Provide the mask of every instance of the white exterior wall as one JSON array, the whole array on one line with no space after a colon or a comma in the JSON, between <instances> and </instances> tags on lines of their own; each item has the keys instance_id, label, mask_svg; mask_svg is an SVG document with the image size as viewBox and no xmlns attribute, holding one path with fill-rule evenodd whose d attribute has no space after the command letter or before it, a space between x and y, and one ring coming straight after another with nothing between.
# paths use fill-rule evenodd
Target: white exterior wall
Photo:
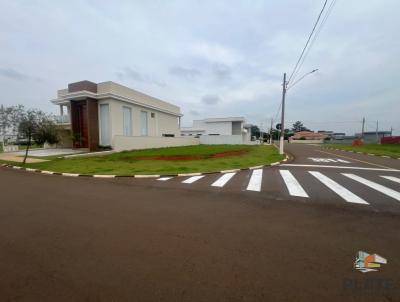
<instances>
[{"instance_id":1,"label":"white exterior wall","mask_svg":"<svg viewBox=\"0 0 400 302\"><path fill-rule=\"evenodd\" d=\"M128 136L124 136L118 135L113 137L113 149L118 152L128 150L133 150L154 148L173 147L182 146L199 145L200 143L199 139L195 138L183 137L162 137Z\"/></svg>"},{"instance_id":2,"label":"white exterior wall","mask_svg":"<svg viewBox=\"0 0 400 302\"><path fill-rule=\"evenodd\" d=\"M228 135L232 135L232 122L214 122L210 123L205 123L206 127L206 134L213 134Z\"/></svg>"},{"instance_id":3,"label":"white exterior wall","mask_svg":"<svg viewBox=\"0 0 400 302\"><path fill-rule=\"evenodd\" d=\"M243 144L243 140L241 135L206 135L200 137L200 143L203 144L208 144L212 145L219 144L233 144L231 145L238 144Z\"/></svg>"},{"instance_id":4,"label":"white exterior wall","mask_svg":"<svg viewBox=\"0 0 400 302\"><path fill-rule=\"evenodd\" d=\"M113 146L114 137L119 135L123 137L123 107L131 108L132 116L132 136L141 136L141 111L147 112L148 118L148 137L153 137L162 136L162 134L174 134L175 136L179 136L178 118L175 116L140 106L134 104L113 99L105 99L98 101L100 111L100 104L109 104L110 139ZM101 118L99 112L99 131L101 131ZM151 113L155 114L154 118L151 117ZM101 133L99 133L99 137L101 138ZM99 144L102 144L101 140Z\"/></svg>"}]
</instances>

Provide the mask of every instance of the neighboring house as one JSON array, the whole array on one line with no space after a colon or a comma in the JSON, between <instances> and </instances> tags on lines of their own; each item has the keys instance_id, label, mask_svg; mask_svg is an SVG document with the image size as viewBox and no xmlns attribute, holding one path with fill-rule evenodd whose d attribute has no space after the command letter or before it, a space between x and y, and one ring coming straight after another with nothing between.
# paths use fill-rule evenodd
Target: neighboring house
<instances>
[{"instance_id":1,"label":"neighboring house","mask_svg":"<svg viewBox=\"0 0 400 302\"><path fill-rule=\"evenodd\" d=\"M199 137L202 144L251 144L251 124L246 124L244 117L228 117L224 118L209 118L201 120L193 120L193 127L181 127L181 136L190 136Z\"/></svg>"},{"instance_id":2,"label":"neighboring house","mask_svg":"<svg viewBox=\"0 0 400 302\"><path fill-rule=\"evenodd\" d=\"M97 150L99 146L109 146L118 151L123 150L140 149L198 144L198 140L191 138L180 138L180 119L182 115L179 107L129 88L110 81L96 84L88 80L69 84L67 89L59 90L57 99L51 101L60 107L60 115L58 121L63 134L63 145L70 145L76 148L87 148L91 151Z\"/></svg>"},{"instance_id":3,"label":"neighboring house","mask_svg":"<svg viewBox=\"0 0 400 302\"><path fill-rule=\"evenodd\" d=\"M321 141L328 137L329 136L323 133L317 133L310 131L299 131L301 132L296 132L290 139L291 141L308 140L317 141Z\"/></svg>"}]
</instances>

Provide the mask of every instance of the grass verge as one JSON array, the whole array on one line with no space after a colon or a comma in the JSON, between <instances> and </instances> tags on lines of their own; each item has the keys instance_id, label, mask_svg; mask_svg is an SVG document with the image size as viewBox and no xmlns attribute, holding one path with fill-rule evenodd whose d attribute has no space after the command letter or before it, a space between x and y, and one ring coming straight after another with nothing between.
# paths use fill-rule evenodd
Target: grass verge
<instances>
[{"instance_id":1,"label":"grass verge","mask_svg":"<svg viewBox=\"0 0 400 302\"><path fill-rule=\"evenodd\" d=\"M264 145L259 146L237 145L200 145L198 146L177 147L143 150L131 151L115 153L107 155L93 157L61 159L57 158L47 162L39 163L26 164L25 167L33 168L43 170L90 175L97 174L120 175L149 174L173 174L199 172L217 172L223 170L246 168L261 165L267 165L282 160L284 157L280 155L275 147ZM188 157L184 160L161 160L152 158L165 157ZM237 152L244 154L224 157L217 157L226 152L231 153ZM186 159L192 157L197 159L191 160Z\"/></svg>"},{"instance_id":2,"label":"grass verge","mask_svg":"<svg viewBox=\"0 0 400 302\"><path fill-rule=\"evenodd\" d=\"M377 144L368 144L360 146L343 145L337 144L329 144L323 146L338 149L350 151L360 152L377 155L380 156L387 156L395 158L400 158L400 144L387 144L383 145Z\"/></svg>"}]
</instances>

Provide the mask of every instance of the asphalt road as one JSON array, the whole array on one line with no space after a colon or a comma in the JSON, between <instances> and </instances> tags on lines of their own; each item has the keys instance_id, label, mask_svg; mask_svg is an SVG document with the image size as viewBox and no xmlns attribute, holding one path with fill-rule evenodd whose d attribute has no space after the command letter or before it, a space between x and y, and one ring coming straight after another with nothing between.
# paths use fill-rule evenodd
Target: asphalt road
<instances>
[{"instance_id":1,"label":"asphalt road","mask_svg":"<svg viewBox=\"0 0 400 302\"><path fill-rule=\"evenodd\" d=\"M400 178L399 161L347 153L326 151L314 146L289 146L288 150L296 158L284 166L234 173L229 180L220 180L221 175L207 175L192 182L183 182L189 178L172 178L167 180L118 178L113 179L74 178L28 172L4 168L0 168L0 301L7 301L400 301L400 203L395 193L400 191L400 184L381 176ZM389 261L378 272L362 273L352 268L358 250L379 254ZM353 174L381 186L372 188L341 173ZM328 187L323 181L331 186L333 181L341 186ZM220 186L212 186L217 180ZM361 200L368 203L353 203Z\"/></svg>"}]
</instances>

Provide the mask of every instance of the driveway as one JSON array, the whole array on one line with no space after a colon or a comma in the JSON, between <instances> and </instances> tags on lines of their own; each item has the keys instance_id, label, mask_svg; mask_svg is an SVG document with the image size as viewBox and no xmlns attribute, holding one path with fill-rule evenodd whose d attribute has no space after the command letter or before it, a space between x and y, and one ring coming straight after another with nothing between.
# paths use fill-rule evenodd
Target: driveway
<instances>
[{"instance_id":1,"label":"driveway","mask_svg":"<svg viewBox=\"0 0 400 302\"><path fill-rule=\"evenodd\" d=\"M35 157L59 156L83 153L87 151L73 149L63 148L59 148L55 149L34 149L30 150L28 154L27 163L37 163L46 161L48 160L37 158L30 158L30 156ZM12 152L0 153L0 160L18 162L23 162L23 156L25 155L25 151L18 151L16 152Z\"/></svg>"}]
</instances>

